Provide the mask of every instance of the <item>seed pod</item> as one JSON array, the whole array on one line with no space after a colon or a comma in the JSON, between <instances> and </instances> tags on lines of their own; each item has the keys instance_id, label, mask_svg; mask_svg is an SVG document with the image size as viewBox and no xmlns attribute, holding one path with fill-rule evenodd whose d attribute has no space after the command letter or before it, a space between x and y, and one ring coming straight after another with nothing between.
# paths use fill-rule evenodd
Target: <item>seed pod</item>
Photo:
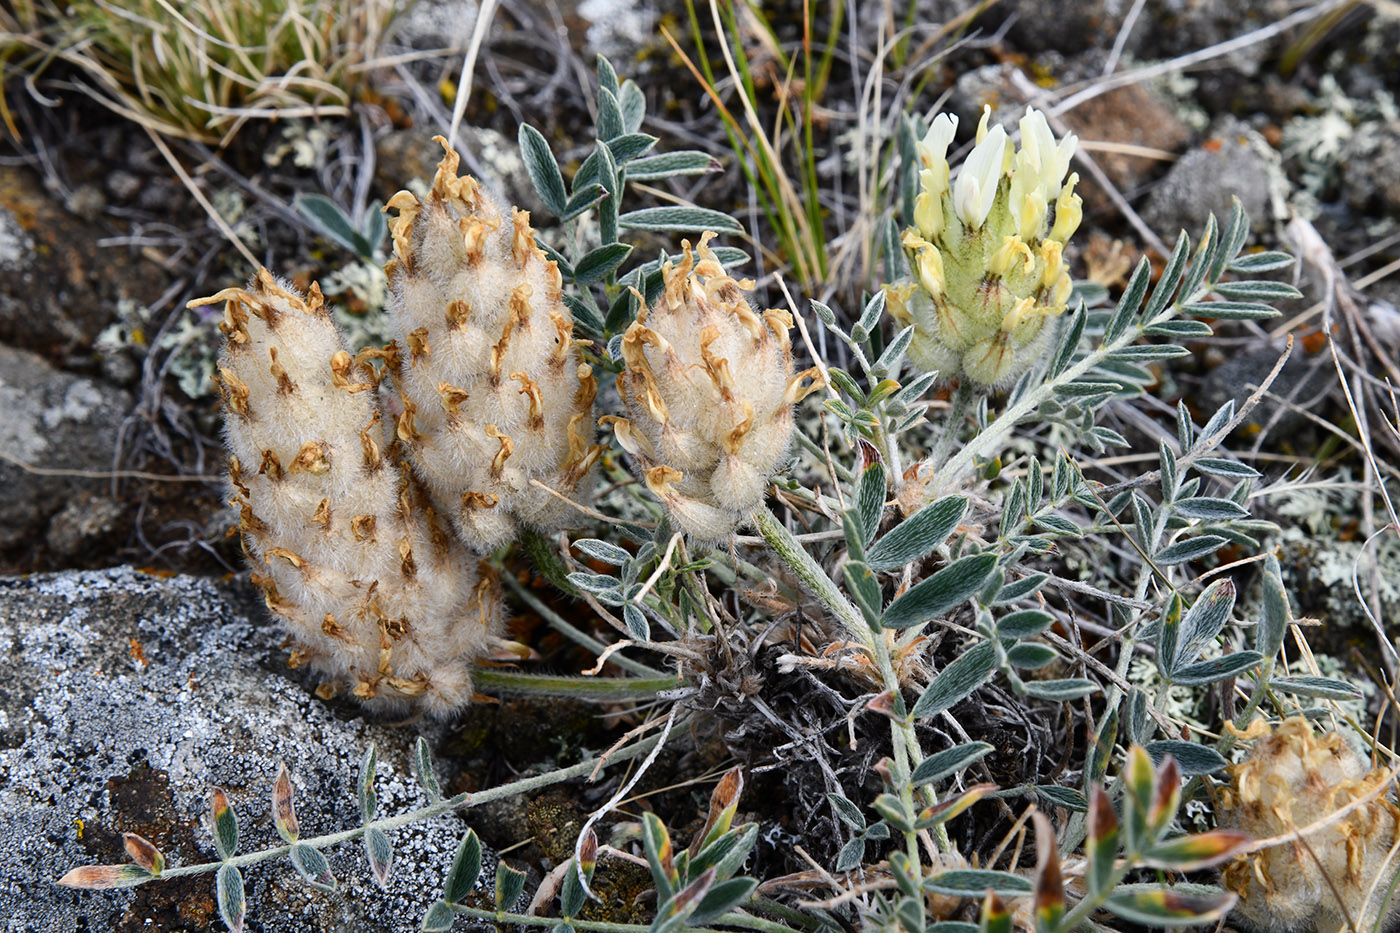
<instances>
[{"instance_id":1,"label":"seed pod","mask_svg":"<svg viewBox=\"0 0 1400 933\"><path fill-rule=\"evenodd\" d=\"M1273 729L1260 719L1238 736L1256 743L1248 757L1230 768L1231 785L1221 791L1221 825L1267 839L1303 830L1302 838L1236 857L1223 870L1223 886L1239 895L1235 914L1257 930L1311 930L1372 929L1396 867L1379 877L1396 836L1400 812L1383 789L1389 775L1385 768L1372 769L1336 731L1317 736L1305 718L1294 716ZM1344 807L1366 796L1373 798L1341 817L1333 816ZM1393 917L1398 905L1391 903L1387 917Z\"/></svg>"},{"instance_id":2,"label":"seed pod","mask_svg":"<svg viewBox=\"0 0 1400 933\"><path fill-rule=\"evenodd\" d=\"M393 373L404 404L395 429L415 470L436 500L444 504L468 546L484 553L515 538L519 522L548 532L562 527L573 517L571 506L536 483L572 497L591 485L591 469L602 449L593 444L592 406L598 385L574 338L572 318L563 302L559 269L536 245L528 213L515 209L509 218L472 177L457 177L458 155L438 136L446 151L426 200L402 190L387 203L398 214L391 224L394 255L386 267L392 327L400 347Z\"/></svg>"},{"instance_id":3,"label":"seed pod","mask_svg":"<svg viewBox=\"0 0 1400 933\"><path fill-rule=\"evenodd\" d=\"M1029 108L1021 122L1022 148L1017 152L1000 126L987 131L987 112L978 131L978 142L951 187L945 154L957 120L941 114L919 149L922 167L914 221L902 236L914 277L890 286L887 295L892 315L903 324L916 326L907 356L916 367L986 387L1009 383L1043 354L1052 331L1047 320L1064 313L1072 285L1063 258L1063 247L1082 217L1079 197L1072 192L1078 175L1065 176L1077 140L1071 135L1056 144L1043 115ZM1051 203L1055 205L1053 228L1049 223Z\"/></svg>"},{"instance_id":4,"label":"seed pod","mask_svg":"<svg viewBox=\"0 0 1400 933\"><path fill-rule=\"evenodd\" d=\"M642 310L620 343L625 364L617 386L631 418L605 417L621 444L636 460L640 474L650 490L662 500L676 524L695 540L711 542L727 538L762 500L768 480L781 463L793 429L791 406L821 384L816 368L794 376L789 332L792 317L778 309L756 315L743 294L753 285L728 276L707 245L714 233L705 233L693 254L688 240L680 263L663 266L664 291L656 306Z\"/></svg>"},{"instance_id":5,"label":"seed pod","mask_svg":"<svg viewBox=\"0 0 1400 933\"><path fill-rule=\"evenodd\" d=\"M310 663L372 706L392 708L416 706L441 714L451 712L471 700L471 660L482 653L499 626L495 578L478 572L476 560L444 529L421 488L402 463L376 401L374 371L355 362L344 348L316 285L305 298L261 269L249 288L231 288L195 304L226 300L220 370L234 507L240 508L242 541L270 610L283 620L298 644L292 663Z\"/></svg>"}]
</instances>

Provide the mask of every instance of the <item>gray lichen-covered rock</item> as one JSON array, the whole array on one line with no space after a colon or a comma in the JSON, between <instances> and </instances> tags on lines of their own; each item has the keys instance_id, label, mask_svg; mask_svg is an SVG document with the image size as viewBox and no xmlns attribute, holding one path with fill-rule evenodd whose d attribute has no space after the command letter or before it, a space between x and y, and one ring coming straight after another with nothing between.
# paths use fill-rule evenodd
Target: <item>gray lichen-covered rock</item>
<instances>
[{"instance_id":1,"label":"gray lichen-covered rock","mask_svg":"<svg viewBox=\"0 0 1400 933\"><path fill-rule=\"evenodd\" d=\"M28 466L46 470L70 471L68 475L30 471L7 460L0 465L0 552L42 537L50 518L80 491L103 492L105 482L71 475L72 471L110 471L118 428L131 403L127 393L96 381L55 370L38 355L0 345L0 449Z\"/></svg>"},{"instance_id":2,"label":"gray lichen-covered rock","mask_svg":"<svg viewBox=\"0 0 1400 933\"><path fill-rule=\"evenodd\" d=\"M303 838L352 828L360 823L354 785L364 748L376 742L381 816L405 811L426 803L408 762L416 732L431 727L371 723L323 702L286 673L278 635L248 586L187 577L163 578L122 569L0 579L0 639L7 653L7 675L0 683L0 909L8 933L175 929L223 930L213 898L213 874L153 883L120 892L76 892L53 883L75 865L124 862L120 832L137 832L162 848L171 867L215 860L205 820L207 794L213 785L225 788L239 817L242 853L278 845L269 814L269 791L280 760L290 769ZM246 868L250 929L265 931L414 930L438 890L466 824L455 813L390 833L396 854L387 892L374 886L359 841L325 850L340 886L336 893L320 893L304 885L284 858Z\"/></svg>"},{"instance_id":3,"label":"gray lichen-covered rock","mask_svg":"<svg viewBox=\"0 0 1400 933\"><path fill-rule=\"evenodd\" d=\"M1285 219L1284 201L1289 189L1279 156L1256 130L1232 118L1226 118L1217 124L1203 144L1182 156L1151 194L1141 213L1146 222L1170 241L1178 230L1186 230L1196 240L1211 212L1222 222L1229 216L1232 195L1239 197L1256 232L1267 231Z\"/></svg>"}]
</instances>

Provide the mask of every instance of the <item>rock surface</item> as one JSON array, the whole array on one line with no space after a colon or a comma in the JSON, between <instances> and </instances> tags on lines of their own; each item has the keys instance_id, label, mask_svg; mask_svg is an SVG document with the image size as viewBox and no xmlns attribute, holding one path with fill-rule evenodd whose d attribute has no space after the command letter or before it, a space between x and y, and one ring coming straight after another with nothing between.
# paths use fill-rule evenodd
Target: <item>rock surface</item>
<instances>
[{"instance_id":1,"label":"rock surface","mask_svg":"<svg viewBox=\"0 0 1400 933\"><path fill-rule=\"evenodd\" d=\"M118 428L131 403L127 393L96 381L57 371L36 354L0 346L0 449L32 468L98 472L111 470ZM107 484L99 479L34 472L6 459L0 466L0 554L42 537L50 519L81 491L101 493ZM80 548L79 539L117 525L115 518L109 523L100 522L86 531L68 528L58 533L66 547Z\"/></svg>"},{"instance_id":2,"label":"rock surface","mask_svg":"<svg viewBox=\"0 0 1400 933\"><path fill-rule=\"evenodd\" d=\"M1234 118L1225 118L1218 123L1203 144L1182 156L1152 192L1141 212L1143 219L1171 243L1178 230L1186 230L1195 242L1212 212L1222 224L1229 217L1232 196L1240 198L1256 234L1268 231L1285 219L1284 201L1288 187L1279 156L1258 132Z\"/></svg>"},{"instance_id":3,"label":"rock surface","mask_svg":"<svg viewBox=\"0 0 1400 933\"><path fill-rule=\"evenodd\" d=\"M148 262L133 260L116 249L98 247L105 230L79 219L52 199L30 171L0 165L0 340L59 359L88 349L102 329L112 320L119 299L152 300L160 292L159 275Z\"/></svg>"},{"instance_id":4,"label":"rock surface","mask_svg":"<svg viewBox=\"0 0 1400 933\"><path fill-rule=\"evenodd\" d=\"M223 930L213 898L213 874L153 883L122 891L71 891L53 883L75 865L125 863L120 832L138 832L164 850L170 866L206 862L216 858L205 822L206 796L212 786L225 788L240 818L241 853L278 845L269 815L269 789L280 760L291 772L303 837L349 829L359 823L354 786L364 748L376 742L381 816L404 811L426 803L408 765L416 732L437 740L439 726L368 723L351 708L324 704L286 670L279 636L248 587L193 577L166 578L120 569L0 579L0 639L6 647L8 675L0 683L0 845L6 867L0 874L0 912L9 933L150 930ZM387 891L374 886L359 841L325 850L340 890L326 895L304 885L284 858L245 868L250 929L269 933L343 930L414 931L441 883L466 823L453 814L391 832L396 858Z\"/></svg>"}]
</instances>

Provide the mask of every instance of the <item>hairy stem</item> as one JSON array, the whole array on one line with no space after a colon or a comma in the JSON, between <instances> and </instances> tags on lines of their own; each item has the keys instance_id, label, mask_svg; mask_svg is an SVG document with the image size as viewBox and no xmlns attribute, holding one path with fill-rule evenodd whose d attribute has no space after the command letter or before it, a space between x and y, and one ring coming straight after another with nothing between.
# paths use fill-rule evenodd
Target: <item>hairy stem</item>
<instances>
[{"instance_id":1,"label":"hairy stem","mask_svg":"<svg viewBox=\"0 0 1400 933\"><path fill-rule=\"evenodd\" d=\"M475 793L462 793L396 816L380 819L350 830L299 840L297 844L321 849L358 838L372 827L387 831L424 821L456 809L466 809L486 803L519 795L576 778L588 776L596 769L632 759L649 751L659 740L659 736L653 736L617 751L605 758L593 758L566 768L519 780ZM213 872L225 864L242 867L286 855L292 850L290 844L232 857L226 862L214 862L168 868L149 881Z\"/></svg>"},{"instance_id":2,"label":"hairy stem","mask_svg":"<svg viewBox=\"0 0 1400 933\"><path fill-rule=\"evenodd\" d=\"M874 632L861 613L841 592L825 572L771 511L764 507L753 511L750 520L771 551L789 567L805 588L831 612L846 631L868 650L880 673L883 688L897 695L901 693L901 688L883 632ZM892 743L899 772L907 776L923 757L913 724L904 716L892 718ZM913 832L905 835L910 857L914 864L920 864L917 840ZM937 828L937 837L941 849L947 851L950 845L944 825ZM913 794L907 783L900 793L907 807L913 808ZM931 788L925 787L923 795L930 805L936 801Z\"/></svg>"}]
</instances>

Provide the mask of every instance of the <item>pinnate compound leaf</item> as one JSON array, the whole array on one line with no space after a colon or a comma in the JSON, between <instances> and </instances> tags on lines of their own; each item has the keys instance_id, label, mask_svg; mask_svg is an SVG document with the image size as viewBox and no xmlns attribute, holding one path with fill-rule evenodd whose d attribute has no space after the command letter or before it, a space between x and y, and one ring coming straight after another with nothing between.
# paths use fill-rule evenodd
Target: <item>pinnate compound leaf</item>
<instances>
[{"instance_id":1,"label":"pinnate compound leaf","mask_svg":"<svg viewBox=\"0 0 1400 933\"><path fill-rule=\"evenodd\" d=\"M241 933L245 921L247 908L242 875L234 865L224 864L218 870L216 876L216 899L221 918L232 933Z\"/></svg>"},{"instance_id":2,"label":"pinnate compound leaf","mask_svg":"<svg viewBox=\"0 0 1400 933\"><path fill-rule=\"evenodd\" d=\"M931 620L956 607L979 592L996 568L997 558L996 554L979 554L962 558L945 567L915 586L891 603L882 618L882 624L889 628L905 628Z\"/></svg>"},{"instance_id":3,"label":"pinnate compound leaf","mask_svg":"<svg viewBox=\"0 0 1400 933\"><path fill-rule=\"evenodd\" d=\"M289 857L297 873L306 883L319 890L330 892L336 890L337 884L324 854L314 847L304 843L295 843L290 850Z\"/></svg>"},{"instance_id":4,"label":"pinnate compound leaf","mask_svg":"<svg viewBox=\"0 0 1400 933\"><path fill-rule=\"evenodd\" d=\"M996 654L994 645L989 642L980 642L970 648L938 673L913 708L912 715L916 718L927 718L952 707L970 695L990 678L995 662Z\"/></svg>"}]
</instances>

